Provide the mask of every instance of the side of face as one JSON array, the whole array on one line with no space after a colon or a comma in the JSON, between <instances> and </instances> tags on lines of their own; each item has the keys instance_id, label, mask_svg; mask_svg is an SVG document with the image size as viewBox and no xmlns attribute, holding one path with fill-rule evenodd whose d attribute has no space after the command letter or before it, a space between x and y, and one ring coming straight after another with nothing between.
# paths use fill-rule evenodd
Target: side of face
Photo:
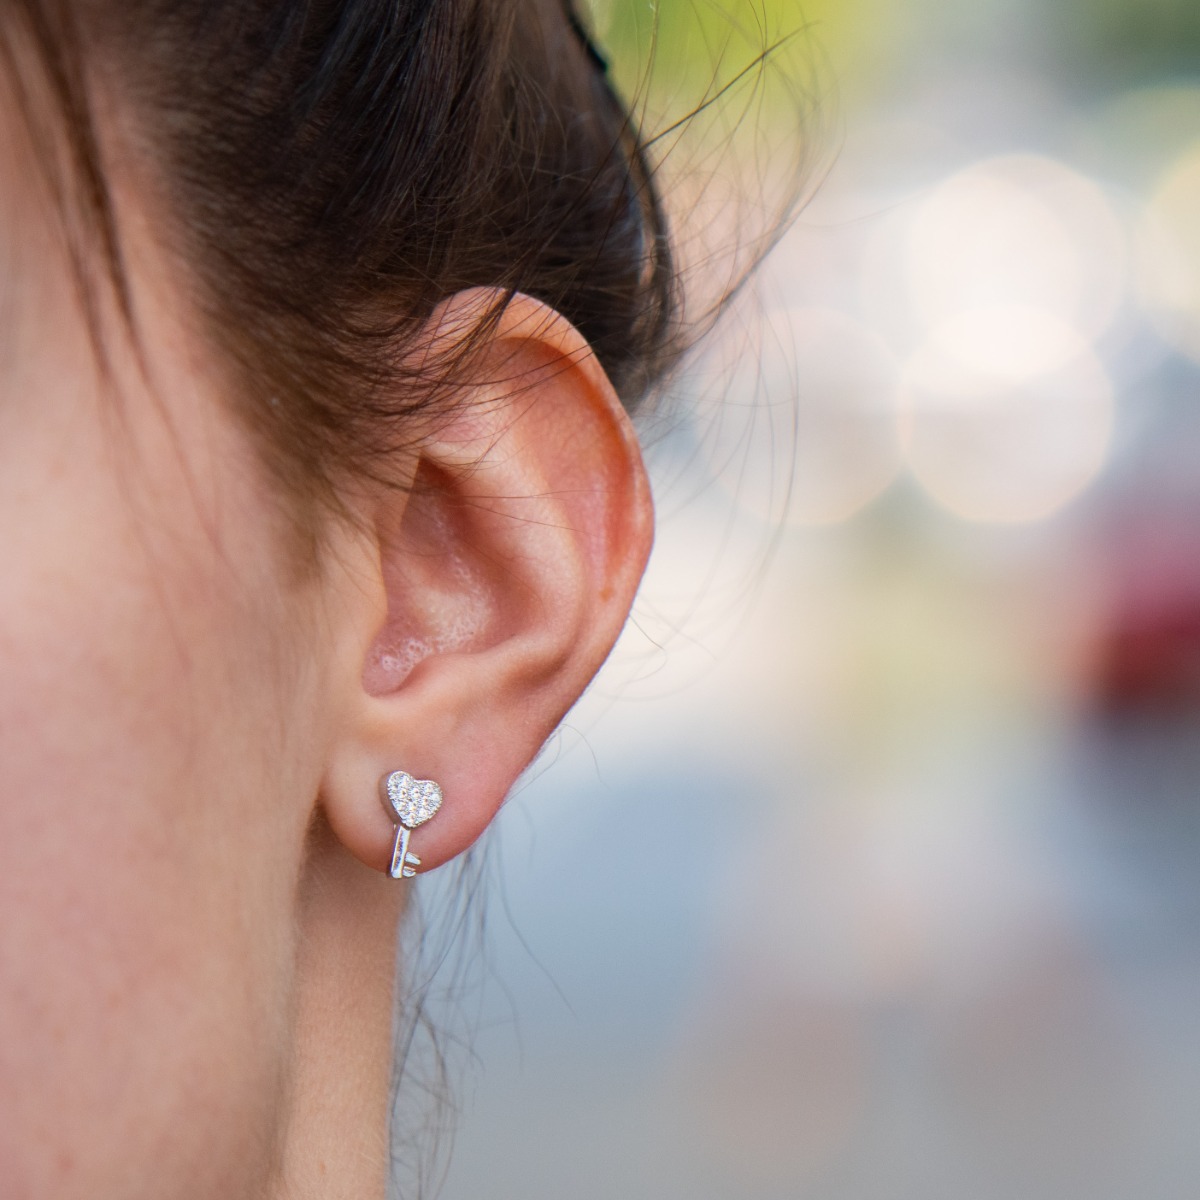
<instances>
[{"instance_id":1,"label":"side of face","mask_svg":"<svg viewBox=\"0 0 1200 1200\"><path fill-rule=\"evenodd\" d=\"M293 893L306 822L289 794L312 787L321 770L323 665L316 607L289 567L284 522L251 448L217 393L149 244L133 235L129 247L147 372L144 376L120 336L109 338L113 378L102 378L47 202L18 134L9 128L0 143L0 310L4 315L0 355L0 1113L0 1175L6 1195L57 1196L250 1195L284 1119L283 1047L288 1036Z\"/></svg>"}]
</instances>

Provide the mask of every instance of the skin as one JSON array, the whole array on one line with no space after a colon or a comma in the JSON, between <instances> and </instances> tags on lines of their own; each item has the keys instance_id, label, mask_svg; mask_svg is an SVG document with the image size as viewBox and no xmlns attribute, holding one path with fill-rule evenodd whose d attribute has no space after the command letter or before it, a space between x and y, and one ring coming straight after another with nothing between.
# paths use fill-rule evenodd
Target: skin
<instances>
[{"instance_id":1,"label":"skin","mask_svg":"<svg viewBox=\"0 0 1200 1200\"><path fill-rule=\"evenodd\" d=\"M112 379L103 379L75 296L54 217L8 106L0 130L0 744L0 1180L12 1199L384 1196L396 944L407 886L385 876L393 829L377 793L379 777L398 766L443 784L445 808L413 840L428 869L466 849L488 824L514 781L602 662L627 615L650 546L651 506L636 441L606 379L577 333L544 307L519 297L497 331L486 381L463 385L460 408L398 472L431 472L444 484L436 496L345 485L356 520L329 530L317 569L297 571L292 523L225 394L227 374L199 338L179 265L162 252L129 161L112 178L137 317L141 365L118 321L105 326ZM380 672L378 647L409 636L430 649L410 673ZM452 299L438 316L436 335L448 338L479 296ZM467 604L470 635L447 633Z\"/></svg>"}]
</instances>

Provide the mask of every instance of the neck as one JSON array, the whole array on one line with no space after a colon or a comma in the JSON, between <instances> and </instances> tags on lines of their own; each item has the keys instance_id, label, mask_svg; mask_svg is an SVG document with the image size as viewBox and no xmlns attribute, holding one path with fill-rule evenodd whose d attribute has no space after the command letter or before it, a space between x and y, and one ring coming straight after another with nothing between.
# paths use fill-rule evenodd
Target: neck
<instances>
[{"instance_id":1,"label":"neck","mask_svg":"<svg viewBox=\"0 0 1200 1200\"><path fill-rule=\"evenodd\" d=\"M404 889L385 875L370 871L348 855L323 826L312 836L312 850L300 883L294 1052L289 1117L285 1128L280 1171L269 1200L333 1200L338 1197L384 1200L389 1159L388 1113L391 1077L397 925L403 910Z\"/></svg>"}]
</instances>

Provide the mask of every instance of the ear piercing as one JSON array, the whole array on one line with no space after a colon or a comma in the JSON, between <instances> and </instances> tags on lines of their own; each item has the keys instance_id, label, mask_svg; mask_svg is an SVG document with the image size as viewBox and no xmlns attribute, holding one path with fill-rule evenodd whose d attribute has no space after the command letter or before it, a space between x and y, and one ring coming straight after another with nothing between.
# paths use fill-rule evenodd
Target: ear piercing
<instances>
[{"instance_id":1,"label":"ear piercing","mask_svg":"<svg viewBox=\"0 0 1200 1200\"><path fill-rule=\"evenodd\" d=\"M381 780L381 789L385 805L396 820L395 837L389 873L392 878L412 878L420 865L420 858L408 851L409 838L414 829L432 818L438 811L442 803L443 795L440 786L432 780L419 780L404 771L393 771Z\"/></svg>"}]
</instances>

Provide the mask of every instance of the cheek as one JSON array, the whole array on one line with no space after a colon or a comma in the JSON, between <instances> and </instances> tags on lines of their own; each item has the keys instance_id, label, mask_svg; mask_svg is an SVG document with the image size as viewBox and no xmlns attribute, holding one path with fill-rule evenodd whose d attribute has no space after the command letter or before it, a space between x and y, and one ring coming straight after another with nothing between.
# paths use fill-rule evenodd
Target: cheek
<instances>
[{"instance_id":1,"label":"cheek","mask_svg":"<svg viewBox=\"0 0 1200 1200\"><path fill-rule=\"evenodd\" d=\"M247 607L234 562L207 539L191 497L167 495L159 503L150 547L144 522L101 456L78 446L71 471L55 475L51 455L41 455L38 483L5 451L0 460L0 831L0 1177L21 1196L224 1196L244 1194L257 1164L268 1163L278 1118L289 1005L291 879L278 840L301 841L303 830L286 828L278 777L282 719L271 649L258 634L264 618Z\"/></svg>"}]
</instances>

